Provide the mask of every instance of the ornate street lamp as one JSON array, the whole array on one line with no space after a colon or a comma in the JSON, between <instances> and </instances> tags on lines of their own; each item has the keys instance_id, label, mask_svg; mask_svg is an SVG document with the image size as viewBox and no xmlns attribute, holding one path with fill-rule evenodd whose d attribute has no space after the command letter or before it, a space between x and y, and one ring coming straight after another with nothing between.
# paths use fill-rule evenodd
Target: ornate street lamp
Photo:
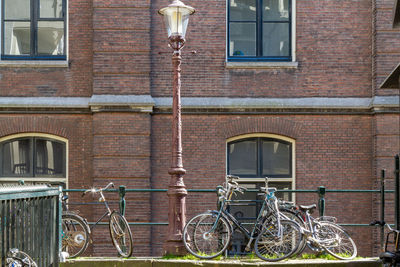
<instances>
[{"instance_id":1,"label":"ornate street lamp","mask_svg":"<svg viewBox=\"0 0 400 267\"><path fill-rule=\"evenodd\" d=\"M180 79L181 71L181 50L185 43L185 35L190 15L194 13L195 9L185 4L178 0L174 0L171 4L166 7L159 10L158 14L163 15L168 34L169 45L173 50L172 60L173 70L173 104L172 108L173 112L172 123L172 144L171 167L169 171L171 178L168 191L169 203L169 217L168 235L164 247L164 254L182 255L187 253L182 240L183 228L186 222L186 207L185 200L187 193L186 187L183 182L183 176L187 171L183 168L182 157L182 145L181 134L182 130L181 115L181 102L180 93L181 83Z\"/></svg>"}]
</instances>

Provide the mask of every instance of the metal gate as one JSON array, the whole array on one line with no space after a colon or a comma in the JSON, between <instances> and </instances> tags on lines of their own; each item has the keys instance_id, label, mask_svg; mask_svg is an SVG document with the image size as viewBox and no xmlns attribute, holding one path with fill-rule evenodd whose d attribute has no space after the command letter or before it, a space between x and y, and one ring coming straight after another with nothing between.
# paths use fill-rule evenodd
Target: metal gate
<instances>
[{"instance_id":1,"label":"metal gate","mask_svg":"<svg viewBox=\"0 0 400 267\"><path fill-rule=\"evenodd\" d=\"M11 248L15 248L29 254L39 267L59 266L61 208L60 200L61 188L56 188L43 185L38 186L26 186L0 187L0 262L2 267L6 265L7 254Z\"/></svg>"}]
</instances>

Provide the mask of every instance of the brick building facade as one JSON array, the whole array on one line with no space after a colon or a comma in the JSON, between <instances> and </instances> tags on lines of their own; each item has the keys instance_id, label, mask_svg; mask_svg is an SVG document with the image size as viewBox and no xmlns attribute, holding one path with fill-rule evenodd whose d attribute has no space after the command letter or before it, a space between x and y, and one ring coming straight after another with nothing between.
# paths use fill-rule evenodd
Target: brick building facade
<instances>
[{"instance_id":1,"label":"brick building facade","mask_svg":"<svg viewBox=\"0 0 400 267\"><path fill-rule=\"evenodd\" d=\"M228 0L185 1L197 10L190 20L186 46L183 51L182 82L183 126L183 154L186 186L190 189L212 189L223 182L230 169L228 147L231 142L258 138L291 144L290 175L275 178L286 187L300 189L316 189L320 184L330 189L376 189L381 169L386 169L389 182L393 179L393 157L399 150L398 89L380 89L380 85L400 61L400 33L392 28L391 22L394 0L291 0L290 58L286 60L229 60L227 29L228 9L242 1ZM104 185L110 181L128 188L167 188L170 178L168 171L170 164L172 81L171 56L161 18L156 11L170 3L166 0L127 0L121 1L99 0L65 0L66 46L63 59L41 58L11 58L3 49L0 64L0 142L4 144L18 138L42 138L60 141L66 145L65 170L56 180L66 183L69 188L85 188ZM329 193L327 197L327 214L338 217L338 222L366 224L378 216L376 196L372 194L349 194ZM168 206L166 193L127 193L127 217L129 222L166 222ZM150 226L136 225L132 227L136 256L161 254L166 231L165 225ZM349 227L361 255L374 255L377 237L372 229ZM215 206L215 195L190 193L187 197L187 217ZM100 227L94 234L94 245L89 253L97 255L114 255L106 232ZM316 194L296 194L296 203L316 203ZM100 215L103 211L100 206L92 209L82 206L81 211L85 216ZM22 177L27 181L53 181L51 177L27 174ZM17 173L5 174L3 169L2 181L15 181L22 178ZM260 177L242 178L245 184L256 183ZM7 39L2 34L2 45L7 47ZM72 196L73 201L80 201L79 196Z\"/></svg>"}]
</instances>

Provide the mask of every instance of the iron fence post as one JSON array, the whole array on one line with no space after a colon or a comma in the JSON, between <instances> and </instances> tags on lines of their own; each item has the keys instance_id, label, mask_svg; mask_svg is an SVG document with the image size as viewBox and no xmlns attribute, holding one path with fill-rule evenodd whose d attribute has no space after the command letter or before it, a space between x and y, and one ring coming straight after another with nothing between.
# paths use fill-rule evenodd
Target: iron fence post
<instances>
[{"instance_id":1,"label":"iron fence post","mask_svg":"<svg viewBox=\"0 0 400 267\"><path fill-rule=\"evenodd\" d=\"M383 222L384 222L385 218L385 186L384 182L385 178L385 170L381 170L381 183L380 187L381 203L381 208L380 221ZM380 229L380 240L381 250L383 253L384 249L384 225L381 224Z\"/></svg>"},{"instance_id":2,"label":"iron fence post","mask_svg":"<svg viewBox=\"0 0 400 267\"><path fill-rule=\"evenodd\" d=\"M325 198L326 188L323 186L319 186L318 189L319 199L318 203L319 213L320 216L324 216L325 212Z\"/></svg>"},{"instance_id":3,"label":"iron fence post","mask_svg":"<svg viewBox=\"0 0 400 267\"><path fill-rule=\"evenodd\" d=\"M124 185L120 185L122 186L119 186L119 205L120 213L124 216L125 216L125 212L126 202L125 197L126 191L126 187Z\"/></svg>"},{"instance_id":4,"label":"iron fence post","mask_svg":"<svg viewBox=\"0 0 400 267\"><path fill-rule=\"evenodd\" d=\"M395 158L395 226L397 230L400 230L400 222L399 199L399 176L399 155L396 155Z\"/></svg>"}]
</instances>

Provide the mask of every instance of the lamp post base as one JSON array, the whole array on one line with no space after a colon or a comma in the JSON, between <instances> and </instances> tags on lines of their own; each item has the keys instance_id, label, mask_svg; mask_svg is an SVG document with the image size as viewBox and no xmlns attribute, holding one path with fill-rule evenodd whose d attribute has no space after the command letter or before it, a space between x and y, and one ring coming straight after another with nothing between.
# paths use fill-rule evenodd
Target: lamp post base
<instances>
[{"instance_id":1,"label":"lamp post base","mask_svg":"<svg viewBox=\"0 0 400 267\"><path fill-rule=\"evenodd\" d=\"M186 205L185 201L187 193L186 187L184 185L181 177L185 172L182 167L181 173L177 174L176 173L172 174L172 180L176 181L174 185L170 185L168 190L169 204L169 216L168 236L166 241L164 244L164 254L180 256L186 255L187 251L184 245L183 240L183 229L185 225L186 221Z\"/></svg>"}]
</instances>

